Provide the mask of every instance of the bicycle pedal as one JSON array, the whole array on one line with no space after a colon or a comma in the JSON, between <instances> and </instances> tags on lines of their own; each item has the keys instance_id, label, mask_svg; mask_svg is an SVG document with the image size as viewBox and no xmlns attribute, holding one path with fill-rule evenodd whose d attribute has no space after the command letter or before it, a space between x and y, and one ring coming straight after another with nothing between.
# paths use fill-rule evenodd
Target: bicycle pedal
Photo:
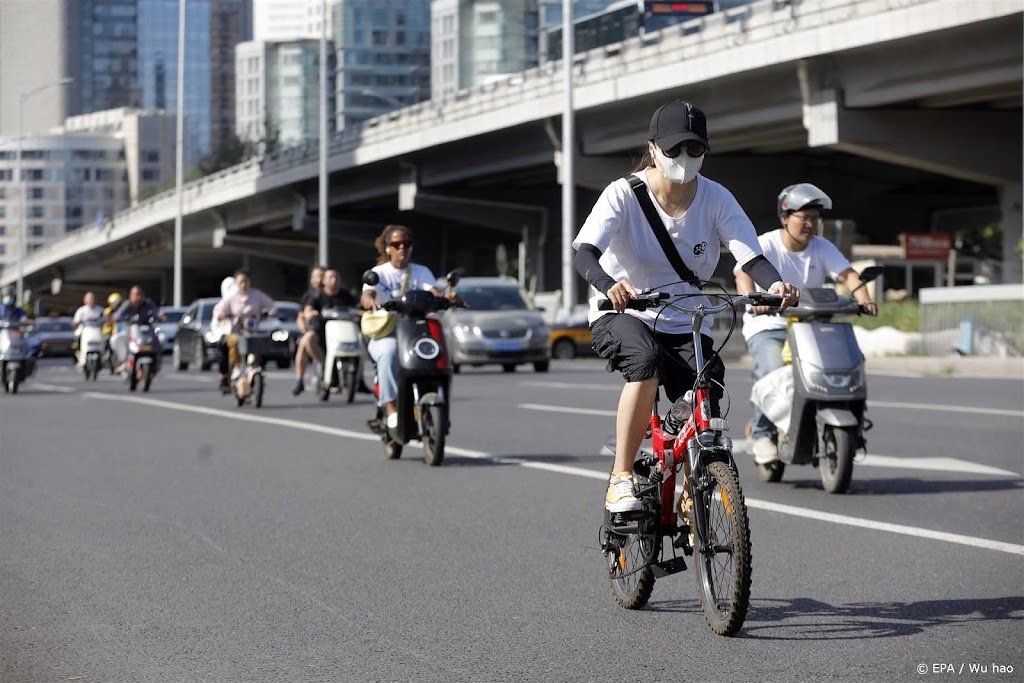
<instances>
[{"instance_id":1,"label":"bicycle pedal","mask_svg":"<svg viewBox=\"0 0 1024 683\"><path fill-rule=\"evenodd\" d=\"M673 543L673 547L683 550L684 555L692 555L693 551L692 544L690 540L690 528L688 525L679 526L679 533Z\"/></svg>"},{"instance_id":2,"label":"bicycle pedal","mask_svg":"<svg viewBox=\"0 0 1024 683\"><path fill-rule=\"evenodd\" d=\"M653 574L657 578L662 578L669 575L683 571L687 569L686 563L682 557L676 557L671 559L667 560L651 565Z\"/></svg>"}]
</instances>

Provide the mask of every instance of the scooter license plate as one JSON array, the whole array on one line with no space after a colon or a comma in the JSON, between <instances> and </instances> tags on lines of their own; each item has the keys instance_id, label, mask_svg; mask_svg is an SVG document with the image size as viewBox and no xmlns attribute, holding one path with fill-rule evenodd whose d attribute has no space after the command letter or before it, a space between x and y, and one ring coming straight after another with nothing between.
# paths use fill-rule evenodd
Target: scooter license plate
<instances>
[{"instance_id":1,"label":"scooter license plate","mask_svg":"<svg viewBox=\"0 0 1024 683\"><path fill-rule=\"evenodd\" d=\"M490 342L491 348L496 351L517 351L522 349L522 340L496 340Z\"/></svg>"},{"instance_id":2,"label":"scooter license plate","mask_svg":"<svg viewBox=\"0 0 1024 683\"><path fill-rule=\"evenodd\" d=\"M136 360L136 364L141 365L148 365L153 363L153 359L150 357L141 357Z\"/></svg>"},{"instance_id":3,"label":"scooter license plate","mask_svg":"<svg viewBox=\"0 0 1024 683\"><path fill-rule=\"evenodd\" d=\"M21 361L11 361L7 363L7 368L10 370L15 370L20 369L21 365Z\"/></svg>"}]
</instances>

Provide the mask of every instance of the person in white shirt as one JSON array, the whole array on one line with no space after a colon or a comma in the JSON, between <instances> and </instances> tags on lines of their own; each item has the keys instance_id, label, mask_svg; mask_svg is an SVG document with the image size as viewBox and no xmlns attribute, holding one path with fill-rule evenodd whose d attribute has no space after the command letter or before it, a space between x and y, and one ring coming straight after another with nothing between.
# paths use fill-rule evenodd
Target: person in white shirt
<instances>
[{"instance_id":1,"label":"person in white shirt","mask_svg":"<svg viewBox=\"0 0 1024 683\"><path fill-rule=\"evenodd\" d=\"M359 305L367 311L377 310L390 299L400 297L404 291L419 289L430 291L436 296L445 296L450 299L456 299L454 292L443 293L435 287L436 278L428 267L411 262L413 242L411 231L407 227L399 225L387 225L374 243L379 255L377 265L372 269L380 278L376 285L364 284ZM386 427L394 431L398 425L397 400L398 396L397 375L397 340L393 331L389 336L368 340L367 351L376 364L380 393L377 404L385 407Z\"/></svg>"},{"instance_id":2,"label":"person in white shirt","mask_svg":"<svg viewBox=\"0 0 1024 683\"><path fill-rule=\"evenodd\" d=\"M848 260L831 242L817 235L822 219L822 211L832 209L831 198L813 184L801 183L783 188L777 200L777 211L782 227L759 236L758 240L764 254L777 268L785 280L804 288L819 288L824 286L826 277L831 278L854 290L863 283ZM742 332L754 364L754 376L760 378L783 365L782 350L787 337L787 321L783 316L765 315L774 311L768 307L750 307L744 315ZM756 406L751 426L752 451L755 463L766 465L778 460L777 428ZM750 277L738 267L734 271L737 291L742 294L761 290ZM877 315L877 308L866 288L860 287L853 295L861 305L862 311L870 315Z\"/></svg>"},{"instance_id":3,"label":"person in white shirt","mask_svg":"<svg viewBox=\"0 0 1024 683\"><path fill-rule=\"evenodd\" d=\"M635 497L632 474L634 456L642 442L659 382L664 385L667 398L673 402L692 386L695 379L695 358L690 317L666 308L638 311L625 308L629 299L636 298L638 290L651 288L674 295L702 295L696 284L685 282L662 248L640 202L653 202L652 214L663 227L694 282L706 281L714 272L724 245L744 270L771 292L793 298L799 295L795 287L783 282L775 268L762 256L754 227L727 188L698 174L709 147L706 117L697 106L676 100L657 108L651 120L645 156L632 175L614 181L602 193L573 243L576 253L574 263L579 273L600 293L591 299L590 321L595 350L626 378L618 406L616 424L616 452L605 503L608 512L624 512L641 509L641 502ZM717 415L725 366L717 358L706 372L712 383L712 414ZM704 319L702 346L707 358L713 358L712 339L708 336L713 320ZM615 312L597 309L603 299L611 300ZM690 299L686 304L695 306L701 299Z\"/></svg>"},{"instance_id":4,"label":"person in white shirt","mask_svg":"<svg viewBox=\"0 0 1024 683\"><path fill-rule=\"evenodd\" d=\"M90 291L85 294L83 298L83 305L76 310L72 322L76 348L80 346L80 338L85 324L91 322L102 322L104 318L104 314L103 307L96 304L95 294ZM84 365L84 354L79 353L78 366Z\"/></svg>"}]
</instances>

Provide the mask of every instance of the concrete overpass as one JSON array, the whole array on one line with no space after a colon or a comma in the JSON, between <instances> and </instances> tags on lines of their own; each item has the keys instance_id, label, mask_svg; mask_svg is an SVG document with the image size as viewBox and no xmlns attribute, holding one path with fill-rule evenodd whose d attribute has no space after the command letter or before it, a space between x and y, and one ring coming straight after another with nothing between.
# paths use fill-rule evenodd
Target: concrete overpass
<instances>
[{"instance_id":1,"label":"concrete overpass","mask_svg":"<svg viewBox=\"0 0 1024 683\"><path fill-rule=\"evenodd\" d=\"M575 68L577 214L581 223L601 187L629 170L643 148L649 114L661 102L679 97L699 104L708 114L713 150L702 172L731 188L761 230L774 227L774 197L783 185L809 179L833 195L836 217L852 220L865 240L893 244L897 233L961 227L1000 220L1004 227L1003 282L1020 282L1022 139L1022 4L1018 0L764 0L576 57ZM374 260L371 241L388 222L406 223L416 230L418 260L440 271L459 264L476 273L494 273L494 248L527 242L527 268L543 290L560 286L560 117L563 97L558 64L547 70L533 69L498 83L391 113L334 137L330 149L331 258L351 283ZM254 160L185 187L185 299L210 292L223 274L243 263L252 267L263 287L280 295L302 290L303 267L316 259L318 145L310 145ZM175 199L171 191L114 216L99 230L82 230L26 258L27 288L44 292L56 276L69 288L143 281L169 298ZM15 280L14 266L0 273L0 283Z\"/></svg>"}]
</instances>

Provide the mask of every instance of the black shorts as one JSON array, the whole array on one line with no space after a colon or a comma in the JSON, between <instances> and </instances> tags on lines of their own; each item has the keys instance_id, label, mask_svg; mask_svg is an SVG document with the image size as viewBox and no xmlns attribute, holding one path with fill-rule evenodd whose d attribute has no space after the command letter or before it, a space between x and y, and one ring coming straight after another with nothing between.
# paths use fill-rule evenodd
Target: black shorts
<instances>
[{"instance_id":1,"label":"black shorts","mask_svg":"<svg viewBox=\"0 0 1024 683\"><path fill-rule=\"evenodd\" d=\"M608 371L620 371L627 382L636 382L658 377L668 399L673 402L693 387L696 377L696 362L692 334L680 334L654 333L641 319L626 313L610 313L602 316L591 325L593 346L600 357L609 361ZM708 366L706 376L711 382L712 415L719 415L719 403L723 393L725 367L721 359L715 356ZM706 361L714 355L713 339L706 335L701 335L701 344Z\"/></svg>"}]
</instances>

